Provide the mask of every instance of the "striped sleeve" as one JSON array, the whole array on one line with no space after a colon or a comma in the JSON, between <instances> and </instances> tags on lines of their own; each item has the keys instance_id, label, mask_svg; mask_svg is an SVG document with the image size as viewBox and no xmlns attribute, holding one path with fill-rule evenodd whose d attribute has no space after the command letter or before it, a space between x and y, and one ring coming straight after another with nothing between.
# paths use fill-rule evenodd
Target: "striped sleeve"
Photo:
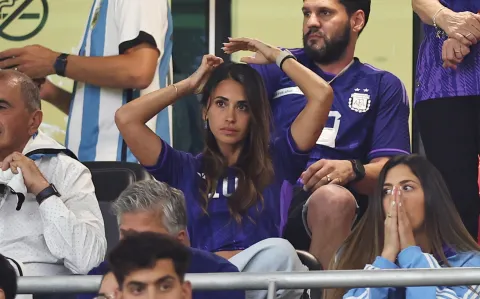
<instances>
[{"instance_id":1,"label":"striped sleeve","mask_svg":"<svg viewBox=\"0 0 480 299\"><path fill-rule=\"evenodd\" d=\"M478 286L455 286L451 287L437 286L413 287L406 287L406 299L469 299L480 298L480 287ZM419 246L412 246L403 250L398 256L398 260L400 267L404 269L421 268L431 268L429 269L441 268L438 262L431 254L423 253Z\"/></svg>"},{"instance_id":2,"label":"striped sleeve","mask_svg":"<svg viewBox=\"0 0 480 299\"><path fill-rule=\"evenodd\" d=\"M121 55L127 50L142 43L146 43L150 44L154 47L158 48L159 51L163 51L168 29L169 17L169 8L167 0L144 0L140 1L122 0L116 0L115 13L115 18L116 24L119 29L119 40L120 38L119 51Z\"/></svg>"},{"instance_id":3,"label":"striped sleeve","mask_svg":"<svg viewBox=\"0 0 480 299\"><path fill-rule=\"evenodd\" d=\"M369 160L381 157L388 157L403 154L410 154L409 116L410 112L408 95L404 85L397 77L390 73L385 73L380 82L379 94L380 102L375 120L372 137L371 149L367 156Z\"/></svg>"},{"instance_id":4,"label":"striped sleeve","mask_svg":"<svg viewBox=\"0 0 480 299\"><path fill-rule=\"evenodd\" d=\"M344 295L343 299L385 299L389 298L389 295L394 293L396 289L387 287L388 288L355 288L350 290ZM373 264L367 264L364 269L365 270L390 269L398 269L398 266L390 261L381 257L377 257Z\"/></svg>"}]
</instances>

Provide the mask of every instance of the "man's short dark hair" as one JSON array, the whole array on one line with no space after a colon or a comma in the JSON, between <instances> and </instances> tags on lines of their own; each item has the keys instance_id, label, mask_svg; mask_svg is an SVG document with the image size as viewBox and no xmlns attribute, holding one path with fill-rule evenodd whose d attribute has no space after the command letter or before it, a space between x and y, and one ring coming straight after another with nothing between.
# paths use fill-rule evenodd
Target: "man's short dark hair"
<instances>
[{"instance_id":1,"label":"man's short dark hair","mask_svg":"<svg viewBox=\"0 0 480 299\"><path fill-rule=\"evenodd\" d=\"M346 9L348 15L350 16L354 13L359 10L363 11L365 15L365 21L364 28L365 28L368 22L371 8L371 0L339 0L339 1ZM360 30L360 34L363 30L363 28L361 32Z\"/></svg>"},{"instance_id":2,"label":"man's short dark hair","mask_svg":"<svg viewBox=\"0 0 480 299\"><path fill-rule=\"evenodd\" d=\"M20 90L22 98L25 102L26 107L31 111L41 110L41 102L39 89L34 81L24 74L20 72L13 70L0 70L0 81L10 81L16 86L21 89Z\"/></svg>"},{"instance_id":3,"label":"man's short dark hair","mask_svg":"<svg viewBox=\"0 0 480 299\"><path fill-rule=\"evenodd\" d=\"M16 272L11 264L4 256L0 254L0 287L3 291L6 299L14 299L16 295L17 289L17 277Z\"/></svg>"},{"instance_id":4,"label":"man's short dark hair","mask_svg":"<svg viewBox=\"0 0 480 299\"><path fill-rule=\"evenodd\" d=\"M169 235L150 232L134 232L122 239L109 255L108 260L110 267L116 278L120 288L121 288L126 276L135 271L143 269L150 269L154 268L158 260L163 259L168 259L172 260L176 273L183 283L185 275L188 268L190 260L190 249Z\"/></svg>"}]
</instances>

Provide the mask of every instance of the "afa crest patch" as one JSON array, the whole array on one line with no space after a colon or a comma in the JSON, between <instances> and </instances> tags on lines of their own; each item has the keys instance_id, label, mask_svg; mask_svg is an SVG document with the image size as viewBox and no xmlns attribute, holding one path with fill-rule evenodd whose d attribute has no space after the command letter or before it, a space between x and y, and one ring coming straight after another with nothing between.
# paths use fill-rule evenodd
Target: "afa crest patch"
<instances>
[{"instance_id":1,"label":"afa crest patch","mask_svg":"<svg viewBox=\"0 0 480 299\"><path fill-rule=\"evenodd\" d=\"M360 113L364 113L368 111L370 107L371 103L371 98L369 93L368 95L369 89L366 88L362 90L358 88L356 88L354 93L352 93L349 99L348 104L350 109L356 112Z\"/></svg>"},{"instance_id":2,"label":"afa crest patch","mask_svg":"<svg viewBox=\"0 0 480 299\"><path fill-rule=\"evenodd\" d=\"M92 30L94 28L98 21L100 10L103 4L103 0L100 0L98 5L95 9L95 11L92 17L91 26L90 26Z\"/></svg>"}]
</instances>

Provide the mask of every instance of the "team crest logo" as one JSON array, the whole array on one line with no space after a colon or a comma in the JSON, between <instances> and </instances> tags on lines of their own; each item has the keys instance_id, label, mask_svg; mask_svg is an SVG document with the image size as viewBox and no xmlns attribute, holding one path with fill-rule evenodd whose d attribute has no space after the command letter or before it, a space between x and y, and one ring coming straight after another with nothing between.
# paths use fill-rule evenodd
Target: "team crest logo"
<instances>
[{"instance_id":1,"label":"team crest logo","mask_svg":"<svg viewBox=\"0 0 480 299\"><path fill-rule=\"evenodd\" d=\"M368 111L370 107L371 101L369 93L368 95L369 89L364 89L362 90L358 88L356 88L354 93L352 93L350 98L348 104L351 110L352 110L359 113L364 113Z\"/></svg>"},{"instance_id":2,"label":"team crest logo","mask_svg":"<svg viewBox=\"0 0 480 299\"><path fill-rule=\"evenodd\" d=\"M92 16L91 26L90 26L92 30L94 28L98 20L99 15L101 7L102 7L103 1L104 0L100 0L100 2L98 6L96 8L93 17Z\"/></svg>"}]
</instances>

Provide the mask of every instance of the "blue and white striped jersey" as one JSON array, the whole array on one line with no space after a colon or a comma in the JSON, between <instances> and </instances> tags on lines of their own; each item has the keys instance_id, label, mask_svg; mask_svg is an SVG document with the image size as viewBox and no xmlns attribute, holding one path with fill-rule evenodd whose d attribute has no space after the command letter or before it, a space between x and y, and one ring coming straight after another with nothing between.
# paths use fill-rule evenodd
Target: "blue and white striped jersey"
<instances>
[{"instance_id":1,"label":"blue and white striped jersey","mask_svg":"<svg viewBox=\"0 0 480 299\"><path fill-rule=\"evenodd\" d=\"M157 65L157 71L150 86L143 90L125 90L101 87L81 82L75 82L69 120L67 127L66 146L76 154L81 161L123 161L136 162L136 158L126 148L114 121L114 117L116 110L126 103L142 95L166 86L171 80L172 33L173 29L170 7L167 0L95 0L92 7L81 43L78 55L91 57L114 56L122 54L130 48L142 42L147 42L157 47L160 53ZM170 145L172 140L171 106L149 121L148 125L154 131Z\"/></svg>"}]
</instances>

